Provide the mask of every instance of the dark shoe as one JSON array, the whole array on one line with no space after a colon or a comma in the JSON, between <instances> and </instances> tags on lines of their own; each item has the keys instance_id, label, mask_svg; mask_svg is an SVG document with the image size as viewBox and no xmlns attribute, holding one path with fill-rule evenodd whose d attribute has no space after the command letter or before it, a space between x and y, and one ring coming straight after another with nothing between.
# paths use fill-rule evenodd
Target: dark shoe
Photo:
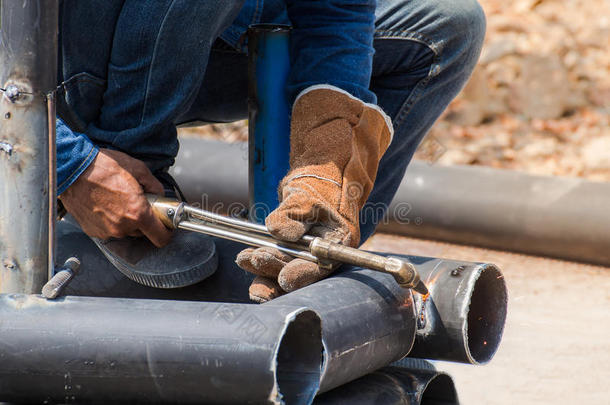
<instances>
[{"instance_id":1,"label":"dark shoe","mask_svg":"<svg viewBox=\"0 0 610 405\"><path fill-rule=\"evenodd\" d=\"M176 230L170 244L162 248L156 248L146 237L114 239L104 241L96 238L91 238L101 251L114 266L126 276L137 283L156 288L180 288L200 282L214 273L218 266L218 257L215 244L212 238L204 235L181 230ZM154 176L163 184L166 197L178 199L182 201L187 201L175 180L166 170L155 171Z\"/></svg>"},{"instance_id":2,"label":"dark shoe","mask_svg":"<svg viewBox=\"0 0 610 405\"><path fill-rule=\"evenodd\" d=\"M176 230L169 244L162 248L157 248L147 239L143 237L137 238L130 237L103 241L96 238L92 238L95 243L108 260L121 272L126 276L137 283L156 288L180 288L200 282L213 274L218 266L218 256L215 244L211 237L182 230Z\"/></svg>"}]
</instances>

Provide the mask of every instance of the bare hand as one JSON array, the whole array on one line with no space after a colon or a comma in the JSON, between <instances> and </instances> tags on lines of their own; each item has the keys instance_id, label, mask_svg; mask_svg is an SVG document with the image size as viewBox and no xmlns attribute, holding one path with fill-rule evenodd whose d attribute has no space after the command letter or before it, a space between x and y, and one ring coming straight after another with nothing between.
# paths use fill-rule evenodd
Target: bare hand
<instances>
[{"instance_id":1,"label":"bare hand","mask_svg":"<svg viewBox=\"0 0 610 405\"><path fill-rule=\"evenodd\" d=\"M102 239L121 238L128 236L146 236L157 248L166 245L171 240L171 233L154 214L144 194L153 193L163 195L163 186L152 174L143 162L118 151L101 149L92 164L81 175L60 197L67 211L74 216L86 234Z\"/></svg>"}]
</instances>

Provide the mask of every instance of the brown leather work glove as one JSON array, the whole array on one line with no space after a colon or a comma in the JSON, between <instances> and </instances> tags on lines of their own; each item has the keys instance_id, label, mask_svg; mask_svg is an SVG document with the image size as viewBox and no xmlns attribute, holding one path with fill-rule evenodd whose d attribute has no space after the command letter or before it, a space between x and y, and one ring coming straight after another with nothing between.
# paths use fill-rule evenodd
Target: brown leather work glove
<instances>
[{"instance_id":1,"label":"brown leather work glove","mask_svg":"<svg viewBox=\"0 0 610 405\"><path fill-rule=\"evenodd\" d=\"M324 238L356 248L360 241L359 214L373 187L380 159L388 147L392 137L392 127L390 119L376 106L368 104L335 87L324 85L310 87L298 96L293 108L291 130L290 171L279 185L280 206L266 218L266 225L275 238L287 241L297 241L306 233ZM302 259L296 259L272 248L248 248L239 253L235 262L243 269L257 275L249 290L252 301L264 302L327 277L333 270Z\"/></svg>"}]
</instances>

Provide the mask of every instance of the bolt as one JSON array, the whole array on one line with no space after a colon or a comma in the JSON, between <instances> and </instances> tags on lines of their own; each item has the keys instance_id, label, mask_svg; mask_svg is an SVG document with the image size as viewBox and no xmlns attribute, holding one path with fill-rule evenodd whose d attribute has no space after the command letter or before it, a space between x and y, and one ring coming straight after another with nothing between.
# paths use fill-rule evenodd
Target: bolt
<instances>
[{"instance_id":1,"label":"bolt","mask_svg":"<svg viewBox=\"0 0 610 405\"><path fill-rule=\"evenodd\" d=\"M451 271L451 275L455 277L459 276L464 269L465 271L466 266L462 265Z\"/></svg>"},{"instance_id":2,"label":"bolt","mask_svg":"<svg viewBox=\"0 0 610 405\"><path fill-rule=\"evenodd\" d=\"M173 208L169 208L167 211L168 218L169 216L170 218L174 216L175 214L175 210Z\"/></svg>"},{"instance_id":3,"label":"bolt","mask_svg":"<svg viewBox=\"0 0 610 405\"><path fill-rule=\"evenodd\" d=\"M9 112L7 112L4 117L4 118L8 120L9 119L11 118L11 113Z\"/></svg>"},{"instance_id":4,"label":"bolt","mask_svg":"<svg viewBox=\"0 0 610 405\"><path fill-rule=\"evenodd\" d=\"M9 143L0 141L0 151L4 152L10 156L12 155L13 150L13 146L10 144Z\"/></svg>"},{"instance_id":5,"label":"bolt","mask_svg":"<svg viewBox=\"0 0 610 405\"><path fill-rule=\"evenodd\" d=\"M21 95L21 91L20 90L16 85L12 84L6 87L5 92L6 97L13 103L19 99Z\"/></svg>"},{"instance_id":6,"label":"bolt","mask_svg":"<svg viewBox=\"0 0 610 405\"><path fill-rule=\"evenodd\" d=\"M17 268L17 264L12 260L10 259L6 259L3 264L6 269L13 270L16 268Z\"/></svg>"},{"instance_id":7,"label":"bolt","mask_svg":"<svg viewBox=\"0 0 610 405\"><path fill-rule=\"evenodd\" d=\"M58 297L63 289L68 285L77 273L81 263L76 257L70 257L59 270L44 286L42 290L42 295L48 299L54 299Z\"/></svg>"}]
</instances>

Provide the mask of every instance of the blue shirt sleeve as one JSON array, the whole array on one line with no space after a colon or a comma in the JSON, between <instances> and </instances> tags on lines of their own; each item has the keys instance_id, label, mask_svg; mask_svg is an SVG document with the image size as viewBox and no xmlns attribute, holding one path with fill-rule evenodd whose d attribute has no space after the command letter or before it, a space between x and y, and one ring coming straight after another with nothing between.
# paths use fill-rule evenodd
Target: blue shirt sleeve
<instances>
[{"instance_id":1,"label":"blue shirt sleeve","mask_svg":"<svg viewBox=\"0 0 610 405\"><path fill-rule=\"evenodd\" d=\"M376 0L286 0L288 16L293 26L291 37L291 72L288 85L289 96L291 101L305 88L319 84L329 84L345 90L365 102L376 104L376 95L369 90L374 50L373 46Z\"/></svg>"},{"instance_id":2,"label":"blue shirt sleeve","mask_svg":"<svg viewBox=\"0 0 610 405\"><path fill-rule=\"evenodd\" d=\"M57 165L57 183L58 185L57 194L60 195L86 170L93 161L97 155L98 149L86 135L72 131L59 117L56 123Z\"/></svg>"}]
</instances>

